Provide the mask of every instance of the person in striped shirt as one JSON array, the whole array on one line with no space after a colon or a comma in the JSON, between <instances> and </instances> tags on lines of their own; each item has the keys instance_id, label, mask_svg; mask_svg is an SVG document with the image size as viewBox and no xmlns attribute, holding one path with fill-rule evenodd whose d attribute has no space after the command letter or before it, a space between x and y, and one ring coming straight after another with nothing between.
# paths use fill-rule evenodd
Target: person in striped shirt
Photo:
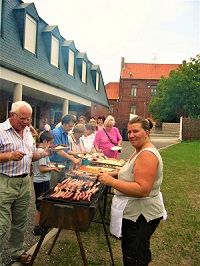
<instances>
[{"instance_id":1,"label":"person in striped shirt","mask_svg":"<svg viewBox=\"0 0 200 266\"><path fill-rule=\"evenodd\" d=\"M10 117L4 122L0 124L0 265L2 265L2 254L3 240L9 225L11 223L10 235L9 237L8 244L12 260L18 261L23 264L29 263L31 259L31 255L27 254L24 249L24 236L31 191L32 181L30 177L30 169L31 163L45 157L50 155L50 150L48 147L42 152L36 152L36 144L31 134L29 126L32 114L32 108L26 101L19 101L12 104L10 112Z\"/></svg>"}]
</instances>

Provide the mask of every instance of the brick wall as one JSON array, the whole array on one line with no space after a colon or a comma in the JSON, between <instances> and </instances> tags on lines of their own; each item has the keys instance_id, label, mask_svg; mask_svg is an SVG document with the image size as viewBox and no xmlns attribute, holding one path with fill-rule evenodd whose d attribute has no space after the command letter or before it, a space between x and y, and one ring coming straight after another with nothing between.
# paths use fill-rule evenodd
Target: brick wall
<instances>
[{"instance_id":1,"label":"brick wall","mask_svg":"<svg viewBox=\"0 0 200 266\"><path fill-rule=\"evenodd\" d=\"M165 133L179 133L180 129L180 123L162 123L162 132Z\"/></svg>"},{"instance_id":2,"label":"brick wall","mask_svg":"<svg viewBox=\"0 0 200 266\"><path fill-rule=\"evenodd\" d=\"M200 118L183 118L182 125L182 140L200 140Z\"/></svg>"}]
</instances>

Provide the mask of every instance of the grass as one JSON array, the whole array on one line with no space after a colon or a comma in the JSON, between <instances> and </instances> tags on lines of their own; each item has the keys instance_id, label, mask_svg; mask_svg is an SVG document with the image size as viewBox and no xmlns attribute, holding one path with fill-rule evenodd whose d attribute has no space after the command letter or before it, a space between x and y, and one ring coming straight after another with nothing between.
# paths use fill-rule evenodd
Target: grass
<instances>
[{"instance_id":1,"label":"grass","mask_svg":"<svg viewBox=\"0 0 200 266\"><path fill-rule=\"evenodd\" d=\"M153 236L151 242L151 248L153 256L153 266L200 266L200 221L199 217L200 195L200 141L186 141L170 147L160 152L164 162L164 178L162 186L162 191L165 202L165 206L168 213L168 218L166 222L162 221ZM45 265L70 266L79 266L83 264L75 233L74 231L62 230L60 235L53 249L51 255L46 255L53 241L51 240L41 248L36 258L34 265L41 266ZM81 233L81 236L89 265L107 266L111 264L111 260L103 230L102 224L93 222L86 233ZM115 264L117 266L123 266L122 262L121 245L120 241L114 238L109 237L111 243ZM109 194L107 208L106 221L109 222L110 205L112 196ZM97 212L94 220L100 220ZM107 227L109 233L109 224Z\"/></svg>"}]
</instances>

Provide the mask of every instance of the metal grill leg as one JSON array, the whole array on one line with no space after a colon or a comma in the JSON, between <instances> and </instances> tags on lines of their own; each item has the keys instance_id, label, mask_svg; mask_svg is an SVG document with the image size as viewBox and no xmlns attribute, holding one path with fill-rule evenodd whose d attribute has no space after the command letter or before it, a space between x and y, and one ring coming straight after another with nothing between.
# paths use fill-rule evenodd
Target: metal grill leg
<instances>
[{"instance_id":1,"label":"metal grill leg","mask_svg":"<svg viewBox=\"0 0 200 266\"><path fill-rule=\"evenodd\" d=\"M106 186L104 197L104 201L103 212L103 216L105 219L106 213L106 208L107 202L108 190L108 186Z\"/></svg>"},{"instance_id":2,"label":"metal grill leg","mask_svg":"<svg viewBox=\"0 0 200 266\"><path fill-rule=\"evenodd\" d=\"M99 210L102 221L103 226L107 242L107 244L109 249L110 255L112 261L112 265L114 265L114 260L112 251L109 239L107 232L107 231L105 223L103 214L101 208L100 203L99 205Z\"/></svg>"},{"instance_id":3,"label":"metal grill leg","mask_svg":"<svg viewBox=\"0 0 200 266\"><path fill-rule=\"evenodd\" d=\"M47 227L45 227L43 232L40 238L35 250L33 254L30 262L29 265L32 266L36 257L38 252L39 252L39 250L45 237L49 228Z\"/></svg>"},{"instance_id":4,"label":"metal grill leg","mask_svg":"<svg viewBox=\"0 0 200 266\"><path fill-rule=\"evenodd\" d=\"M80 234L80 232L78 231L76 231L76 234L80 250L82 258L84 265L84 266L88 266L89 265L86 257L85 252L82 241Z\"/></svg>"},{"instance_id":5,"label":"metal grill leg","mask_svg":"<svg viewBox=\"0 0 200 266\"><path fill-rule=\"evenodd\" d=\"M61 231L61 229L59 229L55 237L50 249L48 252L48 255L50 255L54 246Z\"/></svg>"}]
</instances>

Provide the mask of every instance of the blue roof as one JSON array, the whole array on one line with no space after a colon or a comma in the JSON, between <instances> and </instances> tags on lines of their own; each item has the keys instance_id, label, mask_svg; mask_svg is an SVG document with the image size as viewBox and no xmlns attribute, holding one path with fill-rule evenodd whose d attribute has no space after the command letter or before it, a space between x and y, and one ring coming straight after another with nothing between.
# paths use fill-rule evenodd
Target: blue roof
<instances>
[{"instance_id":1,"label":"blue roof","mask_svg":"<svg viewBox=\"0 0 200 266\"><path fill-rule=\"evenodd\" d=\"M67 40L61 36L58 26L48 25L43 19L39 17L36 9L34 3L30 3L26 4L19 0L6 0L3 8L2 35L0 38L0 65L26 75L66 91L84 98L88 100L107 107L109 106L101 71L99 66L92 63L88 58L86 53L78 51L73 40ZM36 55L23 48L24 20L26 13L38 22L37 31L37 36ZM59 39L60 45L59 67L58 68L50 64L48 40L52 35ZM69 75L67 72L66 52L70 49L75 52L75 69L74 76ZM86 84L81 81L80 63L77 62L80 60L84 60L87 65L87 80ZM93 76L94 69L100 74L99 91L96 91Z\"/></svg>"}]
</instances>

